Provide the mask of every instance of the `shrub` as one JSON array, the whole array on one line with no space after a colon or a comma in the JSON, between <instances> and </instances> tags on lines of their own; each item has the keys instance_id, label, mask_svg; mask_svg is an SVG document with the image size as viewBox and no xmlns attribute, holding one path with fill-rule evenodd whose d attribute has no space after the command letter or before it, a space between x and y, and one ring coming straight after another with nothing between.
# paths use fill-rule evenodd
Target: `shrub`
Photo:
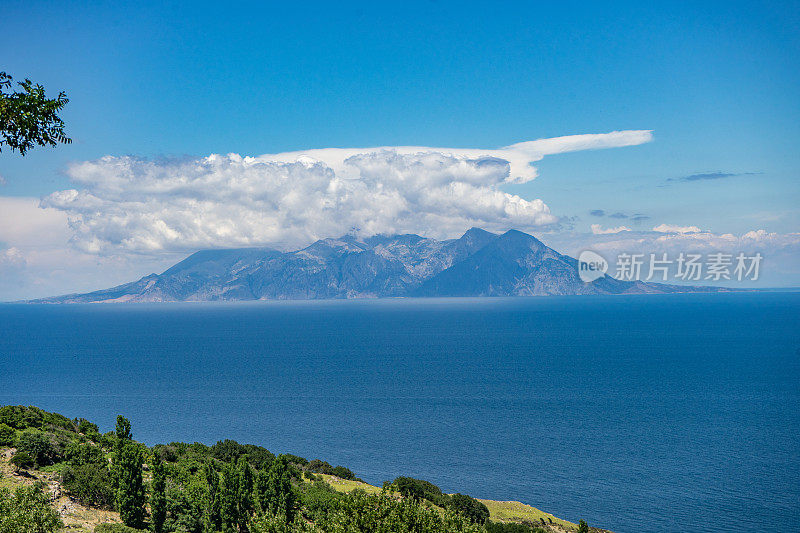
<instances>
[{"instance_id":1,"label":"shrub","mask_svg":"<svg viewBox=\"0 0 800 533\"><path fill-rule=\"evenodd\" d=\"M17 451L11 458L10 462L17 470L30 468L34 466L34 460L27 452L21 451Z\"/></svg>"},{"instance_id":2,"label":"shrub","mask_svg":"<svg viewBox=\"0 0 800 533\"><path fill-rule=\"evenodd\" d=\"M465 516L472 522L478 524L483 524L488 518L490 513L487 507L481 502L467 495L457 493L451 496L449 502L449 506L455 511Z\"/></svg>"},{"instance_id":3,"label":"shrub","mask_svg":"<svg viewBox=\"0 0 800 533\"><path fill-rule=\"evenodd\" d=\"M59 448L57 443L52 435L38 430L26 429L17 437L17 447L19 451L27 453L33 460L37 467L48 465L53 463L60 459Z\"/></svg>"},{"instance_id":4,"label":"shrub","mask_svg":"<svg viewBox=\"0 0 800 533\"><path fill-rule=\"evenodd\" d=\"M88 436L92 436L99 435L99 427L95 424L90 422L83 418L78 418L80 419L75 419L75 425L78 432Z\"/></svg>"},{"instance_id":5,"label":"shrub","mask_svg":"<svg viewBox=\"0 0 800 533\"><path fill-rule=\"evenodd\" d=\"M387 494L369 495L362 491L356 490L344 496L316 522L316 526L324 532L355 531L403 531L423 533L449 533L453 532L484 533L483 527L472 524L465 518L450 511L442 513L437 510L427 508L412 499L396 500Z\"/></svg>"},{"instance_id":6,"label":"shrub","mask_svg":"<svg viewBox=\"0 0 800 533\"><path fill-rule=\"evenodd\" d=\"M306 464L304 467L305 471L330 475L332 475L343 479L352 480L359 480L352 471L346 467L340 466L333 467L328 463L319 459L314 459Z\"/></svg>"},{"instance_id":7,"label":"shrub","mask_svg":"<svg viewBox=\"0 0 800 533\"><path fill-rule=\"evenodd\" d=\"M443 506L447 505L449 499L447 495L444 495L439 487L427 481L404 476L395 479L392 483L398 492L404 497L419 501L423 499L427 500L437 505Z\"/></svg>"},{"instance_id":8,"label":"shrub","mask_svg":"<svg viewBox=\"0 0 800 533\"><path fill-rule=\"evenodd\" d=\"M105 454L99 447L88 443L70 442L66 447L64 454L65 459L73 466L92 464L104 466L108 464Z\"/></svg>"},{"instance_id":9,"label":"shrub","mask_svg":"<svg viewBox=\"0 0 800 533\"><path fill-rule=\"evenodd\" d=\"M14 444L15 434L15 430L7 424L0 423L0 446L11 446Z\"/></svg>"},{"instance_id":10,"label":"shrub","mask_svg":"<svg viewBox=\"0 0 800 533\"><path fill-rule=\"evenodd\" d=\"M485 527L487 533L548 533L548 531L542 528L532 526L527 524L494 522L487 520L484 527Z\"/></svg>"},{"instance_id":11,"label":"shrub","mask_svg":"<svg viewBox=\"0 0 800 533\"><path fill-rule=\"evenodd\" d=\"M177 461L179 457L176 447L172 445L162 445L160 444L153 447L153 453L154 457L158 457L161 461L166 462L173 463Z\"/></svg>"},{"instance_id":12,"label":"shrub","mask_svg":"<svg viewBox=\"0 0 800 533\"><path fill-rule=\"evenodd\" d=\"M225 463L236 462L242 456L247 455L249 461L256 469L261 470L269 467L276 456L263 447L250 444L241 444L234 440L227 439L219 442L210 447L210 452L213 457Z\"/></svg>"},{"instance_id":13,"label":"shrub","mask_svg":"<svg viewBox=\"0 0 800 533\"><path fill-rule=\"evenodd\" d=\"M145 533L146 530L141 530L126 526L122 524L112 523L99 524L99 525L95 527L94 532L97 533Z\"/></svg>"},{"instance_id":14,"label":"shrub","mask_svg":"<svg viewBox=\"0 0 800 533\"><path fill-rule=\"evenodd\" d=\"M587 523L585 520L581 519L578 526L578 533L587 533L589 532L589 528Z\"/></svg>"},{"instance_id":15,"label":"shrub","mask_svg":"<svg viewBox=\"0 0 800 533\"><path fill-rule=\"evenodd\" d=\"M115 499L115 492L111 473L105 465L99 465L95 463L85 463L66 467L62 473L62 484L66 492L85 505L104 508L113 508Z\"/></svg>"},{"instance_id":16,"label":"shrub","mask_svg":"<svg viewBox=\"0 0 800 533\"><path fill-rule=\"evenodd\" d=\"M327 510L333 507L345 496L331 487L330 485L321 480L317 480L311 483L301 485L299 495L302 508L309 513L312 518L323 516Z\"/></svg>"},{"instance_id":17,"label":"shrub","mask_svg":"<svg viewBox=\"0 0 800 533\"><path fill-rule=\"evenodd\" d=\"M31 428L36 429L46 429L57 428L75 432L75 427L73 421L59 414L46 412L39 408L31 406L2 406L0 409L0 422L18 430Z\"/></svg>"},{"instance_id":18,"label":"shrub","mask_svg":"<svg viewBox=\"0 0 800 533\"><path fill-rule=\"evenodd\" d=\"M300 467L304 467L310 464L308 460L302 457L291 454L281 454L288 462Z\"/></svg>"},{"instance_id":19,"label":"shrub","mask_svg":"<svg viewBox=\"0 0 800 533\"><path fill-rule=\"evenodd\" d=\"M352 480L356 479L355 474L349 469L345 467L341 466L337 466L332 469L332 475L336 476L343 479Z\"/></svg>"},{"instance_id":20,"label":"shrub","mask_svg":"<svg viewBox=\"0 0 800 533\"><path fill-rule=\"evenodd\" d=\"M38 486L19 487L13 494L7 489L0 489L0 533L17 533L24 532L51 533L64 526L57 513L49 504L49 499Z\"/></svg>"}]
</instances>

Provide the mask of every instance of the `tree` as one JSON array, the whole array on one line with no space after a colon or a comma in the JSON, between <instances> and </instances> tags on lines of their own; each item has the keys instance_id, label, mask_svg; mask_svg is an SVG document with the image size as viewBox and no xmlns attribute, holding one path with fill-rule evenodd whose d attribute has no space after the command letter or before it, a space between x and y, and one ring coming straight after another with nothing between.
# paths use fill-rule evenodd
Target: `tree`
<instances>
[{"instance_id":1,"label":"tree","mask_svg":"<svg viewBox=\"0 0 800 533\"><path fill-rule=\"evenodd\" d=\"M578 533L589 533L589 528L587 523L585 520L581 519L579 522L578 529Z\"/></svg>"},{"instance_id":2,"label":"tree","mask_svg":"<svg viewBox=\"0 0 800 533\"><path fill-rule=\"evenodd\" d=\"M19 472L20 469L27 469L33 467L35 462L33 458L25 451L18 451L11 457L10 463L14 466L16 471Z\"/></svg>"},{"instance_id":3,"label":"tree","mask_svg":"<svg viewBox=\"0 0 800 533\"><path fill-rule=\"evenodd\" d=\"M21 433L17 439L17 448L19 452L24 452L33 458L36 467L46 466L55 463L59 458L59 450L52 435L42 431L33 429L26 429Z\"/></svg>"},{"instance_id":4,"label":"tree","mask_svg":"<svg viewBox=\"0 0 800 533\"><path fill-rule=\"evenodd\" d=\"M164 465L160 458L156 455L153 463L151 489L150 508L153 533L163 533L164 529L164 523L166 519L167 510L166 487L166 474Z\"/></svg>"},{"instance_id":5,"label":"tree","mask_svg":"<svg viewBox=\"0 0 800 533\"><path fill-rule=\"evenodd\" d=\"M48 496L43 493L40 487L36 486L19 487L13 494L6 488L0 488L0 533L51 533L64 526L56 511L50 506Z\"/></svg>"},{"instance_id":6,"label":"tree","mask_svg":"<svg viewBox=\"0 0 800 533\"><path fill-rule=\"evenodd\" d=\"M280 516L288 523L293 522L295 513L297 500L291 484L291 469L285 456L279 456L272 464L268 470L259 472L256 479L254 491L257 509L263 514L270 514Z\"/></svg>"},{"instance_id":7,"label":"tree","mask_svg":"<svg viewBox=\"0 0 800 533\"><path fill-rule=\"evenodd\" d=\"M106 465L95 463L85 463L83 464L71 464L65 467L62 472L62 485L65 491L83 504L103 508L113 508L116 495L112 476Z\"/></svg>"},{"instance_id":8,"label":"tree","mask_svg":"<svg viewBox=\"0 0 800 533\"><path fill-rule=\"evenodd\" d=\"M117 420L115 432L117 437L120 441L132 441L131 425L129 420L122 415L118 415Z\"/></svg>"},{"instance_id":9,"label":"tree","mask_svg":"<svg viewBox=\"0 0 800 533\"><path fill-rule=\"evenodd\" d=\"M3 423L0 423L0 446L9 446L13 445L15 438L15 430L11 427Z\"/></svg>"},{"instance_id":10,"label":"tree","mask_svg":"<svg viewBox=\"0 0 800 533\"><path fill-rule=\"evenodd\" d=\"M204 465L203 470L203 475L205 479L207 488L206 493L206 498L204 504L203 514L204 532L211 533L221 529L220 500L220 492L219 475L209 459Z\"/></svg>"},{"instance_id":11,"label":"tree","mask_svg":"<svg viewBox=\"0 0 800 533\"><path fill-rule=\"evenodd\" d=\"M144 523L146 497L142 473L143 452L138 444L133 442L130 427L130 422L120 415L117 419L115 457L116 505L122 521L127 526L141 529Z\"/></svg>"},{"instance_id":12,"label":"tree","mask_svg":"<svg viewBox=\"0 0 800 533\"><path fill-rule=\"evenodd\" d=\"M238 472L233 463L227 463L223 469L220 487L220 512L223 531L232 531L239 526L239 509L238 505L239 489L239 479Z\"/></svg>"},{"instance_id":13,"label":"tree","mask_svg":"<svg viewBox=\"0 0 800 533\"><path fill-rule=\"evenodd\" d=\"M27 79L17 83L23 90L15 92L10 91L14 79L4 72L0 72L0 153L4 144L12 150L18 150L23 157L28 150L36 146L55 146L59 143L69 144L72 140L66 136L64 130L64 123L58 114L69 101L63 91L54 99L47 99L44 87Z\"/></svg>"},{"instance_id":14,"label":"tree","mask_svg":"<svg viewBox=\"0 0 800 533\"><path fill-rule=\"evenodd\" d=\"M246 456L239 457L237 465L237 497L238 519L238 527L240 531L247 531L247 523L253 510L252 497L254 484L252 471Z\"/></svg>"},{"instance_id":15,"label":"tree","mask_svg":"<svg viewBox=\"0 0 800 533\"><path fill-rule=\"evenodd\" d=\"M490 515L488 508L481 502L467 495L456 493L450 499L449 504L452 509L468 518L472 522L478 524L484 524Z\"/></svg>"}]
</instances>

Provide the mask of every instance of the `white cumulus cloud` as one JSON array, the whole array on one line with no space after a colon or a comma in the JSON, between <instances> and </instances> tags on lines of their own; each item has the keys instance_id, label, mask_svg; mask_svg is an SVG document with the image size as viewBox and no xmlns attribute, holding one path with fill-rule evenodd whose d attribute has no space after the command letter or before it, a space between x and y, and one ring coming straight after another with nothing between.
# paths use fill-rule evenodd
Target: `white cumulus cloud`
<instances>
[{"instance_id":1,"label":"white cumulus cloud","mask_svg":"<svg viewBox=\"0 0 800 533\"><path fill-rule=\"evenodd\" d=\"M620 226L612 228L604 228L599 224L591 224L591 230L594 235L614 234L627 231L631 231L630 227L624 226Z\"/></svg>"},{"instance_id":2,"label":"white cumulus cloud","mask_svg":"<svg viewBox=\"0 0 800 533\"><path fill-rule=\"evenodd\" d=\"M703 231L702 229L696 226L681 226L669 224L661 224L654 227L653 226L652 231L662 233L677 233L681 234L692 233L699 233Z\"/></svg>"},{"instance_id":3,"label":"white cumulus cloud","mask_svg":"<svg viewBox=\"0 0 800 533\"><path fill-rule=\"evenodd\" d=\"M495 150L412 147L385 147L358 149L322 149L249 157L232 154L177 161L152 161L126 156L111 156L72 165L67 171L77 188L56 192L42 199L41 206L66 212L73 232L72 242L81 250L92 253L177 251L204 248L266 245L298 247L321 237L335 236L354 230L366 234L412 232L434 237L451 237L474 225L498 232L512 227L527 231L557 222L541 199L528 200L501 190L504 183L529 181L537 176L532 163L549 154L640 144L651 140L651 131L636 130L528 141Z\"/></svg>"}]
</instances>

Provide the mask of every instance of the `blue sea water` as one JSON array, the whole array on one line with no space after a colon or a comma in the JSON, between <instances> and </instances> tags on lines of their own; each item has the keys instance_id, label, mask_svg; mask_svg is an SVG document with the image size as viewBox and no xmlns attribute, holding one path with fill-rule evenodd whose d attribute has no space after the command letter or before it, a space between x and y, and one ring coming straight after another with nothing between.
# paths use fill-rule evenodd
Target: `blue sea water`
<instances>
[{"instance_id":1,"label":"blue sea water","mask_svg":"<svg viewBox=\"0 0 800 533\"><path fill-rule=\"evenodd\" d=\"M214 442L225 437L347 466L374 485L403 474L430 480L446 491L499 500L520 500L567 519L621 532L702 531L797 531L800 523L800 292L582 297L230 303L222 304L0 305L0 404L32 404L73 417L83 416L111 430L118 412L132 419L134 437L150 444L174 441Z\"/></svg>"}]
</instances>

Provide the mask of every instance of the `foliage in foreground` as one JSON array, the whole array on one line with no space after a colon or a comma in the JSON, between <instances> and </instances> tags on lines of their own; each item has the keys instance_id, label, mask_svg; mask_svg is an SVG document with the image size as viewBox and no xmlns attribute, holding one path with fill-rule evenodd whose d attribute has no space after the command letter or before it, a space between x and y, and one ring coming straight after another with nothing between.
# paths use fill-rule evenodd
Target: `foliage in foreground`
<instances>
[{"instance_id":1,"label":"foliage in foreground","mask_svg":"<svg viewBox=\"0 0 800 533\"><path fill-rule=\"evenodd\" d=\"M18 150L23 157L28 150L36 146L55 146L59 143L69 144L72 140L64 133L64 124L58 114L69 101L64 92L60 92L55 99L46 98L45 88L27 79L17 83L22 90L10 91L14 79L4 72L0 72L0 153L4 144L12 150Z\"/></svg>"},{"instance_id":2,"label":"foliage in foreground","mask_svg":"<svg viewBox=\"0 0 800 533\"><path fill-rule=\"evenodd\" d=\"M0 533L51 533L64 526L57 513L49 504L49 499L38 486L26 486L16 489L13 493L7 489L0 488Z\"/></svg>"},{"instance_id":3,"label":"foliage in foreground","mask_svg":"<svg viewBox=\"0 0 800 533\"><path fill-rule=\"evenodd\" d=\"M174 443L149 448L133 440L130 422L120 415L115 431L100 435L97 426L82 419L73 420L32 407L0 407L0 438L18 447L12 459L21 468L54 464L62 473L62 486L69 495L89 506L118 510L124 524L104 524L96 528L97 533L133 533L145 530L155 533L286 533L309 532L332 533L366 532L431 533L457 532L474 533L538 533L544 530L528 525L489 522L489 511L483 503L465 494L447 495L431 482L408 477L397 478L376 495L357 489L348 494L337 491L316 474L335 472L344 479L358 480L351 470L316 459L311 461L291 454L276 456L262 447L225 440L214 445ZM25 493L23 500L29 509L38 504L40 520L56 517L43 494ZM59 524L55 522L27 530L17 523L0 533L23 531L48 533ZM5 513L15 496L4 495Z\"/></svg>"}]
</instances>

